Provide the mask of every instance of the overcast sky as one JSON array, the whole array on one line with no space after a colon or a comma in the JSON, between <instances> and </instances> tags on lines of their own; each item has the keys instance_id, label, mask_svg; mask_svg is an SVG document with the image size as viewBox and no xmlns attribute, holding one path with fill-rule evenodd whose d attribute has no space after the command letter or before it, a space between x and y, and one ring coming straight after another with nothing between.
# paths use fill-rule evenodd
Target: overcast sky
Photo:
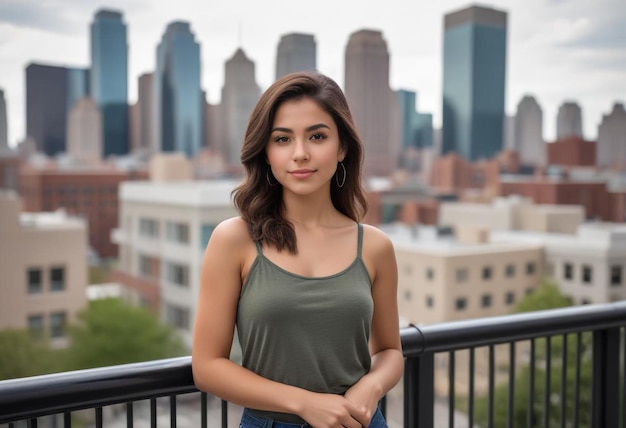
<instances>
[{"instance_id":1,"label":"overcast sky","mask_svg":"<svg viewBox=\"0 0 626 428\"><path fill-rule=\"evenodd\" d=\"M31 62L83 67L89 67L89 26L96 11L103 7L121 10L128 28L129 56L129 101L134 102L137 97L137 76L154 70L157 46L168 22L175 20L188 20L201 46L202 84L211 103L219 103L225 62L240 45L256 65L257 82L264 90L274 80L276 47L281 35L291 32L307 32L316 36L319 70L343 85L344 50L350 34L364 28L382 30L390 55L390 82L392 89L408 89L418 92L417 110L433 113L435 127L441 126L442 34L443 14L472 4L463 0L319 0L304 2L280 0L178 0L170 2L149 0L0 0L0 88L4 88L9 120L9 143L14 146L25 135L25 66ZM583 130L587 138L595 140L602 115L610 112L615 101L626 103L626 0L495 0L478 4L494 7L508 12L506 114L514 114L522 95L533 94L544 111L544 136L548 141L555 138L556 115L559 105L566 100L578 101L583 111Z\"/></svg>"}]
</instances>

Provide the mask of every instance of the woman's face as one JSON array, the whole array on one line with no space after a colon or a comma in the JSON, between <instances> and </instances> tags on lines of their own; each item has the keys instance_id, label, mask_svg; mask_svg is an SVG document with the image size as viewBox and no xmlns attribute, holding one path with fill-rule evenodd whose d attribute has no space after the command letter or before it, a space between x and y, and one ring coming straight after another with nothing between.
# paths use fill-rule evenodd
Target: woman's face
<instances>
[{"instance_id":1,"label":"woman's face","mask_svg":"<svg viewBox=\"0 0 626 428\"><path fill-rule=\"evenodd\" d=\"M321 108L316 102L309 98L302 98L283 102L276 111L272 126L269 140L266 147L266 159L276 180L283 186L283 192L291 192L301 195L311 194L321 191L329 192L330 186L330 181L335 173L338 163L344 159L345 155L339 139L337 126L331 116Z\"/></svg>"}]
</instances>

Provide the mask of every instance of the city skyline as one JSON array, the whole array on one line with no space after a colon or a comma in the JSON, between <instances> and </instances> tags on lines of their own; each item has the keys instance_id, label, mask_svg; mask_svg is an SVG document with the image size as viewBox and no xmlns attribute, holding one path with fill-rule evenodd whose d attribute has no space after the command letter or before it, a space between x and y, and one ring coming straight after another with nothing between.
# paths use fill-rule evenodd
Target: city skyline
<instances>
[{"instance_id":1,"label":"city skyline","mask_svg":"<svg viewBox=\"0 0 626 428\"><path fill-rule=\"evenodd\" d=\"M120 10L128 27L129 58L128 91L129 102L136 101L138 75L154 70L157 44L168 22L187 19L194 29L201 48L202 73L201 82L210 103L219 103L225 62L241 46L256 66L258 84L264 89L274 80L276 48L282 34L293 32L314 34L318 47L318 69L344 86L344 53L350 33L366 28L381 30L390 50L390 84L392 88L417 91L418 111L432 113L435 127L441 127L443 15L474 3L455 0L410 5L403 1L394 1L363 10L351 2L333 3L323 1L304 14L300 8L280 9L280 2L259 5L253 2L236 2L208 7L195 0L182 0L172 7L155 5L143 0L128 2L112 0L104 4L93 2L72 2L72 7L51 2L11 1L0 3L0 62L4 65L0 77L0 86L6 94L9 128L9 144L13 146L25 136L24 69L31 62L81 67L89 65L89 24L98 9L104 7ZM610 112L614 102L626 100L626 28L619 23L626 18L626 4L620 0L601 0L596 2L545 0L508 0L487 5L507 11L510 25L507 65L506 114L513 115L517 104L525 94L534 95L544 112L544 136L549 142L556 137L556 113L563 102L573 100L582 107L584 136L595 140L602 115Z\"/></svg>"}]
</instances>

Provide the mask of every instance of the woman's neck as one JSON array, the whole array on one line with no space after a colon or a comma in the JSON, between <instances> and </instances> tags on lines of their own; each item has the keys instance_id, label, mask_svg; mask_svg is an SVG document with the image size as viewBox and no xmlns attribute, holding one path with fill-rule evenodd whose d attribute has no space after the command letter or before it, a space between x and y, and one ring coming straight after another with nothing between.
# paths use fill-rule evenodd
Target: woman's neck
<instances>
[{"instance_id":1,"label":"woman's neck","mask_svg":"<svg viewBox=\"0 0 626 428\"><path fill-rule=\"evenodd\" d=\"M329 225L338 218L338 212L332 203L329 193L313 195L297 195L290 193L283 193L284 217L293 224L307 228L312 228L324 225Z\"/></svg>"}]
</instances>

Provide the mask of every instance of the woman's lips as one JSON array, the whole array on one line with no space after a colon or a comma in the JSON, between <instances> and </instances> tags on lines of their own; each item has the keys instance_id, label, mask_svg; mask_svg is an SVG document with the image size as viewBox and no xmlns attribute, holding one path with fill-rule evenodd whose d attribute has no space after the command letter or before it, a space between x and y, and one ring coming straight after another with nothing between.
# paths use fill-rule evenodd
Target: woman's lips
<instances>
[{"instance_id":1,"label":"woman's lips","mask_svg":"<svg viewBox=\"0 0 626 428\"><path fill-rule=\"evenodd\" d=\"M304 179L309 177L314 174L315 170L305 169L298 169L300 170L295 170L288 172L294 177L300 179Z\"/></svg>"}]
</instances>

